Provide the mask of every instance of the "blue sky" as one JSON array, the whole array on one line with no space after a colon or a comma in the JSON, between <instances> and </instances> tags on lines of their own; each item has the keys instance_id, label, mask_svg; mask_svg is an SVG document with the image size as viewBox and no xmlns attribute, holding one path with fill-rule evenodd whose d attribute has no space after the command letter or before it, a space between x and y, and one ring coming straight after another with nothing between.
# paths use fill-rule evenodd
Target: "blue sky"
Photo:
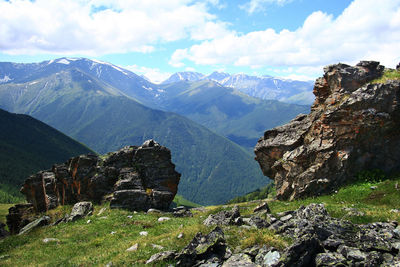
<instances>
[{"instance_id":1,"label":"blue sky","mask_svg":"<svg viewBox=\"0 0 400 267\"><path fill-rule=\"evenodd\" d=\"M62 57L85 57L103 60L129 69L139 74L143 74L157 82L178 71L196 71L208 74L215 70L236 73L240 72L257 75L270 75L298 79L314 79L322 74L322 66L339 62L354 64L361 60L377 60L389 67L394 67L400 60L400 0L333 0L243 0L239 1L215 0L196 1L190 0L115 0L35 0L0 0L0 61L27 62L37 62Z\"/></svg>"}]
</instances>

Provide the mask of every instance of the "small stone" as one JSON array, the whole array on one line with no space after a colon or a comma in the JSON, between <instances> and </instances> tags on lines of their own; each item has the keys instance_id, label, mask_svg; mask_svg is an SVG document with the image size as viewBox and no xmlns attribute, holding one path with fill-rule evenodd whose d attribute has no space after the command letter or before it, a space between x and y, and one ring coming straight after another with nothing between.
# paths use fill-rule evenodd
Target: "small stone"
<instances>
[{"instance_id":1,"label":"small stone","mask_svg":"<svg viewBox=\"0 0 400 267\"><path fill-rule=\"evenodd\" d=\"M399 251L400 249L400 242L394 242L396 243L392 243L392 248L394 248L394 249Z\"/></svg>"},{"instance_id":2,"label":"small stone","mask_svg":"<svg viewBox=\"0 0 400 267\"><path fill-rule=\"evenodd\" d=\"M99 216L100 215L106 211L106 208L102 208L102 210L101 208L97 215Z\"/></svg>"},{"instance_id":3,"label":"small stone","mask_svg":"<svg viewBox=\"0 0 400 267\"><path fill-rule=\"evenodd\" d=\"M158 217L158 222L162 222L170 220L170 218L168 217L160 217L159 219Z\"/></svg>"},{"instance_id":4,"label":"small stone","mask_svg":"<svg viewBox=\"0 0 400 267\"><path fill-rule=\"evenodd\" d=\"M284 222L288 221L294 217L290 214L287 215L280 218L280 221Z\"/></svg>"},{"instance_id":5,"label":"small stone","mask_svg":"<svg viewBox=\"0 0 400 267\"><path fill-rule=\"evenodd\" d=\"M203 222L203 224L207 226L216 225L238 225L235 221L235 219L240 217L239 207L235 206L232 210L228 211L229 210L224 210L219 212L215 214L210 214Z\"/></svg>"},{"instance_id":6,"label":"small stone","mask_svg":"<svg viewBox=\"0 0 400 267\"><path fill-rule=\"evenodd\" d=\"M316 259L315 261L317 266L345 266L346 260L341 254L335 252L333 253L320 253L316 255Z\"/></svg>"},{"instance_id":7,"label":"small stone","mask_svg":"<svg viewBox=\"0 0 400 267\"><path fill-rule=\"evenodd\" d=\"M160 262L166 260L173 259L175 257L176 253L173 251L163 251L165 252L160 252L153 255L150 258L146 263L147 264L155 264L156 262Z\"/></svg>"},{"instance_id":8,"label":"small stone","mask_svg":"<svg viewBox=\"0 0 400 267\"><path fill-rule=\"evenodd\" d=\"M181 234L178 234L177 238L180 239L182 239L184 237L184 233L179 233Z\"/></svg>"},{"instance_id":9,"label":"small stone","mask_svg":"<svg viewBox=\"0 0 400 267\"><path fill-rule=\"evenodd\" d=\"M387 262L392 262L394 258L391 254L387 253L384 253L382 256L384 261Z\"/></svg>"},{"instance_id":10,"label":"small stone","mask_svg":"<svg viewBox=\"0 0 400 267\"><path fill-rule=\"evenodd\" d=\"M345 256L348 259L356 261L363 261L365 260L367 255L363 252L356 248L349 247L345 246L341 246L340 248L339 246L338 252Z\"/></svg>"},{"instance_id":11,"label":"small stone","mask_svg":"<svg viewBox=\"0 0 400 267\"><path fill-rule=\"evenodd\" d=\"M239 266L246 267L256 267L256 264L253 263L250 256L246 254L240 253L241 254L236 254L231 256L227 261L226 260L222 266L223 267L241 267Z\"/></svg>"},{"instance_id":12,"label":"small stone","mask_svg":"<svg viewBox=\"0 0 400 267\"><path fill-rule=\"evenodd\" d=\"M6 259L10 257L10 255L6 254L5 255L1 255L0 258L0 260Z\"/></svg>"},{"instance_id":13,"label":"small stone","mask_svg":"<svg viewBox=\"0 0 400 267\"><path fill-rule=\"evenodd\" d=\"M147 213L150 214L158 214L163 213L161 211L157 209L151 208L152 209L148 209Z\"/></svg>"},{"instance_id":14,"label":"small stone","mask_svg":"<svg viewBox=\"0 0 400 267\"><path fill-rule=\"evenodd\" d=\"M148 232L147 231L143 231L139 233L141 236L147 236L148 234Z\"/></svg>"},{"instance_id":15,"label":"small stone","mask_svg":"<svg viewBox=\"0 0 400 267\"><path fill-rule=\"evenodd\" d=\"M42 241L43 243L47 243L54 242L58 243L60 240L56 238L44 238Z\"/></svg>"},{"instance_id":16,"label":"small stone","mask_svg":"<svg viewBox=\"0 0 400 267\"><path fill-rule=\"evenodd\" d=\"M94 207L93 209L93 204L90 202L84 201L86 202L79 202L75 204L74 205L72 209L71 213L66 219L67 222L72 222L84 217L89 216L93 213Z\"/></svg>"},{"instance_id":17,"label":"small stone","mask_svg":"<svg viewBox=\"0 0 400 267\"><path fill-rule=\"evenodd\" d=\"M280 257L280 253L277 251L270 251L264 256L263 260L264 266L273 266L279 262Z\"/></svg>"},{"instance_id":18,"label":"small stone","mask_svg":"<svg viewBox=\"0 0 400 267\"><path fill-rule=\"evenodd\" d=\"M165 248L164 247L156 244L151 244L151 245L153 248L161 250Z\"/></svg>"},{"instance_id":19,"label":"small stone","mask_svg":"<svg viewBox=\"0 0 400 267\"><path fill-rule=\"evenodd\" d=\"M125 250L129 252L137 251L138 247L138 243L135 244L127 249Z\"/></svg>"},{"instance_id":20,"label":"small stone","mask_svg":"<svg viewBox=\"0 0 400 267\"><path fill-rule=\"evenodd\" d=\"M90 218L88 221L87 219L87 224L90 224L91 222Z\"/></svg>"},{"instance_id":21,"label":"small stone","mask_svg":"<svg viewBox=\"0 0 400 267\"><path fill-rule=\"evenodd\" d=\"M268 202L265 202L259 205L255 208L254 208L253 212L267 211L265 212L270 213L271 213L271 211L267 203Z\"/></svg>"}]
</instances>

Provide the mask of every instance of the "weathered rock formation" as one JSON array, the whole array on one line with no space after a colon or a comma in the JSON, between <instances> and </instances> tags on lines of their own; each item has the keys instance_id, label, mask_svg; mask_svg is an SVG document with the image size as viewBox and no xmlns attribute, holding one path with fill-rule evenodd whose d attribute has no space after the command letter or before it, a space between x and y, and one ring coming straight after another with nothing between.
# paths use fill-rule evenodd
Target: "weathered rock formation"
<instances>
[{"instance_id":1,"label":"weathered rock formation","mask_svg":"<svg viewBox=\"0 0 400 267\"><path fill-rule=\"evenodd\" d=\"M169 149L160 145L152 140L148 140L141 147L131 146L125 147L119 151L110 153L104 156L90 155L83 155L72 158L64 164L55 164L51 170L41 171L29 177L25 182L21 190L36 212L43 212L63 204L72 204L82 201L93 201L98 203L107 198L111 198L111 207L123 208L133 210L147 210L151 208L164 209L168 208L177 192L180 174L175 171L175 166L171 161L171 154Z\"/></svg>"},{"instance_id":2,"label":"weathered rock formation","mask_svg":"<svg viewBox=\"0 0 400 267\"><path fill-rule=\"evenodd\" d=\"M383 84L373 84L369 82L382 75L384 67L373 61L363 61L355 66L341 64L331 65L324 68L325 76L316 80L314 90L316 98L309 115L300 115L287 124L265 132L264 136L259 140L255 148L256 159L259 163L264 174L275 180L278 199L291 199L321 194L330 192L354 177L356 173L362 170L379 168L386 172L400 171L400 164L398 160L400 156L400 81L390 81Z\"/></svg>"}]
</instances>

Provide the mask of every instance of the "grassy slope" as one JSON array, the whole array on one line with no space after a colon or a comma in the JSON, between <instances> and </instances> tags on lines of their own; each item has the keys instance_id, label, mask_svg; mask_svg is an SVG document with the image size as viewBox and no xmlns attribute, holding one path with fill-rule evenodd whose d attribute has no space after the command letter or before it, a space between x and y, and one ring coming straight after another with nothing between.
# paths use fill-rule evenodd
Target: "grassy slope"
<instances>
[{"instance_id":1,"label":"grassy slope","mask_svg":"<svg viewBox=\"0 0 400 267\"><path fill-rule=\"evenodd\" d=\"M91 223L87 224L87 218L73 223L38 229L24 236L14 236L6 239L0 243L0 266L23 266L36 265L47 266L104 265L111 262L116 266L134 264L142 265L153 254L160 251L151 245L154 244L164 246L163 250L182 249L199 230L206 234L213 229L203 226L202 221L210 214L229 207L218 206L208 207L203 211L195 211L194 218L173 218L168 221L160 223L157 218L164 215L148 215L141 212L134 214L128 211L107 209L103 214L97 215L102 206L96 206L94 214L90 219ZM268 201L273 213L296 209L300 206L312 203L324 203L332 216L351 220L356 223L364 223L376 221L385 221L400 220L400 214L390 210L400 207L400 195L396 185L400 183L400 178L377 183L360 183L342 188L337 194L290 202ZM267 230L245 229L234 226L226 226L224 230L229 246L235 248L239 246L243 248L256 244L265 244L283 248L291 241L284 239ZM261 202L259 201L238 204L243 215L251 214L253 208ZM365 216L348 216L347 212L342 209L348 207L353 207L365 213ZM61 242L44 244L41 240L49 237L58 238ZM51 213L60 215L68 211L71 207L61 207ZM129 252L125 250L136 243L140 244L137 252ZM4 215L6 206L0 204L0 216ZM145 237L138 235L142 231L148 231L149 235ZM184 239L177 239L179 233L184 233ZM377 186L374 191L370 186ZM130 214L133 218L127 218ZM111 234L112 230L117 233ZM0 221L4 218L0 217Z\"/></svg>"},{"instance_id":2,"label":"grassy slope","mask_svg":"<svg viewBox=\"0 0 400 267\"><path fill-rule=\"evenodd\" d=\"M152 138L170 149L172 153L172 159L182 176L179 187L179 194L192 201L202 204L223 203L235 196L244 194L268 183L268 179L263 176L257 164L249 154L240 147L227 139L212 132L206 128L179 115L148 108L124 96L119 95L118 91L83 73L74 70L67 72L63 72L35 81L34 85L24 84L14 84L0 85L0 106L16 102L12 107L16 112L27 113L66 133L101 153L117 150L126 145L140 145L146 140ZM29 85L30 90L24 90Z\"/></svg>"},{"instance_id":3,"label":"grassy slope","mask_svg":"<svg viewBox=\"0 0 400 267\"><path fill-rule=\"evenodd\" d=\"M400 80L400 71L392 69L386 69L384 72L384 73L381 78L376 79L371 82L373 83L385 83L389 80Z\"/></svg>"},{"instance_id":4,"label":"grassy slope","mask_svg":"<svg viewBox=\"0 0 400 267\"><path fill-rule=\"evenodd\" d=\"M183 206L190 208L198 207L202 206L198 204L190 201L186 199L182 196L177 194L174 199L172 205L177 207L182 206Z\"/></svg>"}]
</instances>

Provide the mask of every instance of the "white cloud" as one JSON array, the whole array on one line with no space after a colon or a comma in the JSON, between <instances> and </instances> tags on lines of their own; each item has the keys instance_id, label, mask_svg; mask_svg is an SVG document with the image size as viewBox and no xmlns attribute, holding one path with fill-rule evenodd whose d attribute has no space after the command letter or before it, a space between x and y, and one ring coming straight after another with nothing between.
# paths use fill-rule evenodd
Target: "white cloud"
<instances>
[{"instance_id":1,"label":"white cloud","mask_svg":"<svg viewBox=\"0 0 400 267\"><path fill-rule=\"evenodd\" d=\"M143 75L147 78L152 82L157 84L160 83L168 78L172 75L172 73L160 71L160 69L156 68L149 68L136 65L130 65L128 66L123 66L123 68L130 70L135 73L139 75Z\"/></svg>"},{"instance_id":2,"label":"white cloud","mask_svg":"<svg viewBox=\"0 0 400 267\"><path fill-rule=\"evenodd\" d=\"M171 63L176 66L180 65L185 59L202 65L225 64L233 64L237 66L259 67L272 66L308 66L317 67L338 62L343 62L353 64L361 60L377 60L389 67L394 67L400 60L400 0L381 0L378 5L375 0L355 0L343 12L339 17L335 18L331 15L319 11L311 14L296 31L283 30L279 32L269 29L242 34L233 33L211 40L206 40L189 48L175 51L171 58Z\"/></svg>"},{"instance_id":3,"label":"white cloud","mask_svg":"<svg viewBox=\"0 0 400 267\"><path fill-rule=\"evenodd\" d=\"M260 12L265 11L266 7L264 6L268 5L275 4L282 6L290 2L292 2L292 0L251 0L251 1L239 6L239 8L243 9L250 14L257 12Z\"/></svg>"},{"instance_id":4,"label":"white cloud","mask_svg":"<svg viewBox=\"0 0 400 267\"><path fill-rule=\"evenodd\" d=\"M16 54L52 53L98 55L113 53L120 53L136 51L141 52L151 52L160 44L188 38L195 40L207 40L226 33L228 24L218 21L216 17L208 12L209 5L218 5L220 1L212 0L205 2L196 2L189 0L171 0L167 1L149 0L118 0L114 1L108 0L38 0L34 1L24 0L16 0L8 1L0 0L0 49L3 53Z\"/></svg>"}]
</instances>

